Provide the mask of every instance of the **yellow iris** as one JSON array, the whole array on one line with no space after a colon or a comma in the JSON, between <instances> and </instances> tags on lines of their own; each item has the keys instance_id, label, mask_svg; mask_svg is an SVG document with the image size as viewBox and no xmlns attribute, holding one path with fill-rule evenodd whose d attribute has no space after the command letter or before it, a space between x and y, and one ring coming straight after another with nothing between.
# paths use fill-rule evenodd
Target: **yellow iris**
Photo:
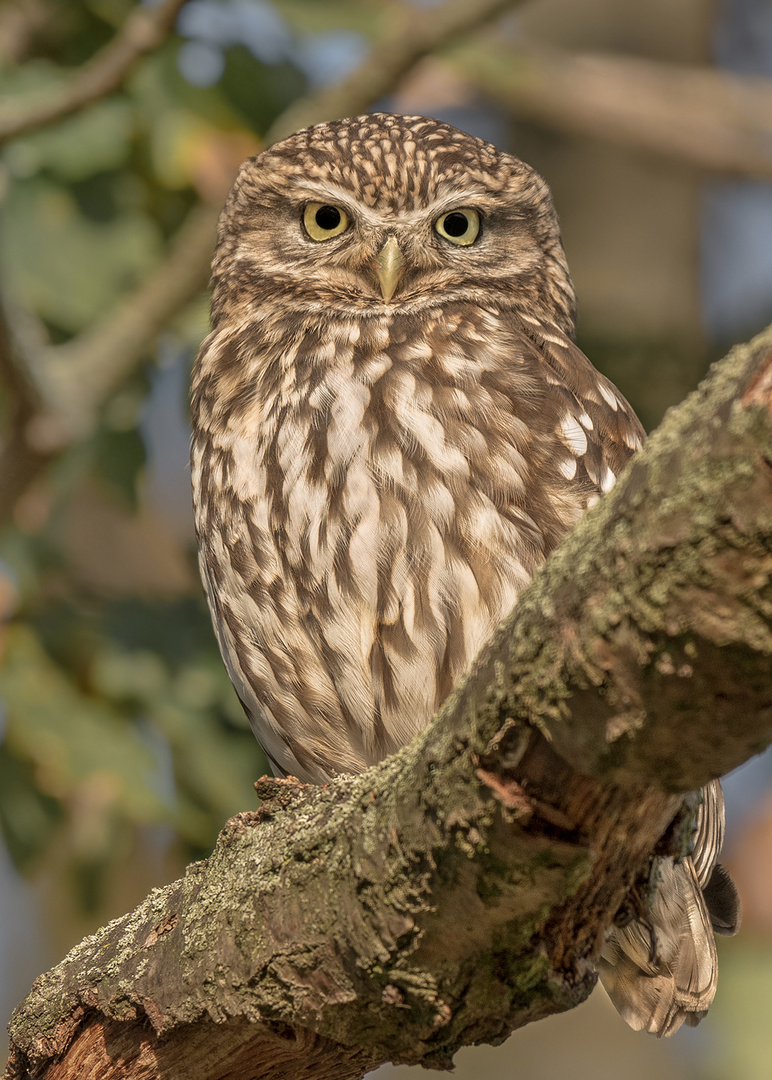
<instances>
[{"instance_id":1,"label":"yellow iris","mask_svg":"<svg viewBox=\"0 0 772 1080\"><path fill-rule=\"evenodd\" d=\"M304 210L303 221L306 232L314 241L325 241L342 233L349 227L349 219L347 214L339 207L330 204L320 203L308 203Z\"/></svg>"},{"instance_id":2,"label":"yellow iris","mask_svg":"<svg viewBox=\"0 0 772 1080\"><path fill-rule=\"evenodd\" d=\"M474 242L480 232L480 217L476 210L463 208L450 211L439 218L435 223L435 228L438 234L453 244L460 246L468 246Z\"/></svg>"}]
</instances>

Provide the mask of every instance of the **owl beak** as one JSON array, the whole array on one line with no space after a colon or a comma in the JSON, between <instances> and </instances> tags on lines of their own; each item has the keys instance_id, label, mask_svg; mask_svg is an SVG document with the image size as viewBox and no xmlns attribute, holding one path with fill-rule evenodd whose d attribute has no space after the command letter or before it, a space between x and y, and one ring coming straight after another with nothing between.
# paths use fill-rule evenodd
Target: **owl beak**
<instances>
[{"instance_id":1,"label":"owl beak","mask_svg":"<svg viewBox=\"0 0 772 1080\"><path fill-rule=\"evenodd\" d=\"M376 257L374 262L384 303L390 302L405 268L405 259L395 238L391 235Z\"/></svg>"}]
</instances>

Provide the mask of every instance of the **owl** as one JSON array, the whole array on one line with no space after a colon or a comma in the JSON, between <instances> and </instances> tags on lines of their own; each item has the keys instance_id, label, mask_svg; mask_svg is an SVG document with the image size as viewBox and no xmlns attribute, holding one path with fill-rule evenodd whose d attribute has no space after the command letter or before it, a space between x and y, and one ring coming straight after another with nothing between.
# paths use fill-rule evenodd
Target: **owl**
<instances>
[{"instance_id":1,"label":"owl","mask_svg":"<svg viewBox=\"0 0 772 1080\"><path fill-rule=\"evenodd\" d=\"M574 344L575 297L549 189L533 168L493 146L436 120L413 116L371 114L309 127L244 163L222 213L212 272L212 331L200 349L192 384L192 475L201 571L222 656L253 728L276 772L316 784L362 770L405 745L430 719L546 558L589 506L605 493L644 437L642 427L625 399ZM704 788L693 858L658 860L659 885L650 920L611 930L600 961L600 975L630 1025L665 1034L703 1017L716 989L714 928L732 932L737 921L736 893L717 861L723 833L723 800L719 783Z\"/></svg>"}]
</instances>

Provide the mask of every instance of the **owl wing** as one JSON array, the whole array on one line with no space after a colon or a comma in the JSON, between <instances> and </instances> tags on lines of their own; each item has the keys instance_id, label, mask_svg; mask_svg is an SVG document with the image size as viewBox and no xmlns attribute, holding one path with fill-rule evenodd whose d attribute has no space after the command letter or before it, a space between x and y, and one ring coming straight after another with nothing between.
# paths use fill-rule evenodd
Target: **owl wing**
<instances>
[{"instance_id":1,"label":"owl wing","mask_svg":"<svg viewBox=\"0 0 772 1080\"><path fill-rule=\"evenodd\" d=\"M647 921L634 920L625 927L613 927L608 933L598 965L600 977L618 1011L634 1029L670 1036L684 1023L693 1026L703 1018L713 1000L717 979L717 960L714 933L734 934L740 923L740 900L729 873L717 862L724 838L724 801L719 780L705 786L697 816L692 856L676 861L671 858L655 858L651 875L658 884ZM564 442L574 454L577 466L600 491L608 491L633 453L641 446L646 435L632 408L612 383L597 371L576 345L557 328L525 319L528 335L537 345L546 366L545 376L560 410L560 427Z\"/></svg>"},{"instance_id":2,"label":"owl wing","mask_svg":"<svg viewBox=\"0 0 772 1080\"><path fill-rule=\"evenodd\" d=\"M693 855L676 862L673 858L656 858L651 873L658 883L647 924L638 919L623 928L612 927L605 940L598 966L602 983L622 1017L635 1029L670 1036L684 1023L693 1027L704 1017L714 997L718 974L714 931L730 935L739 929L740 913L739 897L727 871L716 862L724 836L724 804L720 782L716 779L704 787L702 803L697 814Z\"/></svg>"},{"instance_id":3,"label":"owl wing","mask_svg":"<svg viewBox=\"0 0 772 1080\"><path fill-rule=\"evenodd\" d=\"M607 936L598 966L601 980L618 1011L632 1028L662 1035L672 1035L684 1022L693 1026L704 1017L714 997L717 978L717 961L714 935L692 860L686 858L679 862L669 859L658 860L654 871L659 879L650 914L650 928L638 920L623 928L613 928Z\"/></svg>"},{"instance_id":4,"label":"owl wing","mask_svg":"<svg viewBox=\"0 0 772 1080\"><path fill-rule=\"evenodd\" d=\"M574 451L579 468L583 468L591 482L602 492L608 491L633 453L640 448L645 438L645 431L631 406L615 386L597 370L574 342L557 327L532 320L524 320L524 331L537 345L545 362L544 373L555 399L562 399L561 431L564 443Z\"/></svg>"}]
</instances>

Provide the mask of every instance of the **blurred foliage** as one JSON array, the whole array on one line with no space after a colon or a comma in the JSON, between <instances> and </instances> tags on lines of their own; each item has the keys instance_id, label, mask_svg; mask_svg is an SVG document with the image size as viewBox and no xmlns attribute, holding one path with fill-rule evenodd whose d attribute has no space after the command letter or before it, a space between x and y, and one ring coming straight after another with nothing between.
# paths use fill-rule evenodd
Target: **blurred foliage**
<instances>
[{"instance_id":1,"label":"blurred foliage","mask_svg":"<svg viewBox=\"0 0 772 1080\"><path fill-rule=\"evenodd\" d=\"M770 997L772 993L772 955L768 938L754 940L752 930L730 941L722 941L720 953L721 972L719 986L713 1010L722 1038L717 1041L709 1063L705 1069L705 1080L725 1080L730 1077L740 1077L744 1080L768 1080L770 1073L770 1036L768 1022Z\"/></svg>"}]
</instances>

